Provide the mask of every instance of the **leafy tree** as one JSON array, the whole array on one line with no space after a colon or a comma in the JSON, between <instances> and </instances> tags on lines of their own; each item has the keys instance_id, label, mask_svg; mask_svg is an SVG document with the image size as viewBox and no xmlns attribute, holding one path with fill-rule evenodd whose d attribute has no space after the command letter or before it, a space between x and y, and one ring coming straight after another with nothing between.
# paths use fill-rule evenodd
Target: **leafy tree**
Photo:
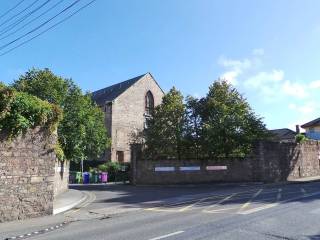
<instances>
[{"instance_id":1,"label":"leafy tree","mask_svg":"<svg viewBox=\"0 0 320 240\"><path fill-rule=\"evenodd\" d=\"M102 112L92 100L90 95L82 93L81 89L73 83L73 81L69 79L64 79L55 75L49 69L40 70L32 69L18 79L12 86L18 90L27 92L40 98L59 105L63 111L63 118L58 126L58 132L59 142L63 150L65 156L67 160L77 161L89 159L97 159L104 151L110 143L110 141L107 137L106 130L104 123L104 116Z\"/></svg>"},{"instance_id":2,"label":"leafy tree","mask_svg":"<svg viewBox=\"0 0 320 240\"><path fill-rule=\"evenodd\" d=\"M68 80L64 79L61 77L57 76L47 68L43 70L38 70L33 68L25 73L25 74L20 76L19 79L14 82L12 86L17 90L22 92L26 92L30 94L38 97L49 102L49 103L53 103L61 106L63 105L68 91Z\"/></svg>"},{"instance_id":3,"label":"leafy tree","mask_svg":"<svg viewBox=\"0 0 320 240\"><path fill-rule=\"evenodd\" d=\"M185 107L183 103L183 97L181 93L173 87L163 98L162 104L156 107L151 117L148 122L148 127L145 131L145 141L147 148L146 152L149 157L155 157L159 155L164 155L181 159L183 148L185 120Z\"/></svg>"},{"instance_id":4,"label":"leafy tree","mask_svg":"<svg viewBox=\"0 0 320 240\"><path fill-rule=\"evenodd\" d=\"M199 100L189 96L184 105L183 98L180 92L173 88L163 97L163 103L156 108L149 122L149 126L145 131L146 152L149 157L161 156L174 157L180 159L184 157L199 159L220 157L243 156L250 152L252 144L257 140L262 139L268 136L265 126L260 117L256 116L246 100L239 92L224 80L218 80L211 85L207 96Z\"/></svg>"},{"instance_id":5,"label":"leafy tree","mask_svg":"<svg viewBox=\"0 0 320 240\"><path fill-rule=\"evenodd\" d=\"M246 154L250 151L253 141L266 137L266 128L262 121L262 119L255 115L245 98L234 88L224 80L220 80L215 82L209 87L209 91L207 95L203 100L203 108L200 115L201 115L203 131L203 149L209 157L219 156L242 155Z\"/></svg>"},{"instance_id":6,"label":"leafy tree","mask_svg":"<svg viewBox=\"0 0 320 240\"><path fill-rule=\"evenodd\" d=\"M186 144L185 148L189 156L193 157L197 159L201 157L202 153L201 152L201 146L202 128L202 124L201 113L203 105L201 101L197 99L190 96L189 95L186 99L186 117L185 138L185 144Z\"/></svg>"}]
</instances>

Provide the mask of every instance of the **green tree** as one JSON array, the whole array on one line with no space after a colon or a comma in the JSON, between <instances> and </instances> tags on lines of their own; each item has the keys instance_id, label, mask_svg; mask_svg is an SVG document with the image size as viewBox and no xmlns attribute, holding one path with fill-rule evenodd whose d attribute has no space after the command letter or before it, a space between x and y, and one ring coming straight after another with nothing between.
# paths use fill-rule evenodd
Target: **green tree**
<instances>
[{"instance_id":1,"label":"green tree","mask_svg":"<svg viewBox=\"0 0 320 240\"><path fill-rule=\"evenodd\" d=\"M201 112L203 106L202 101L190 96L189 95L186 99L186 115L185 138L185 148L189 156L197 159L201 158L202 154L201 148L202 126Z\"/></svg>"},{"instance_id":2,"label":"green tree","mask_svg":"<svg viewBox=\"0 0 320 240\"><path fill-rule=\"evenodd\" d=\"M72 80L63 78L57 76L47 69L42 70L32 69L15 81L12 86L18 90L29 93L49 102L58 104L63 109L63 117L58 126L58 134L59 142L63 150L66 159L73 161L77 161L89 159L98 159L111 142L107 137L106 129L104 123L104 117L103 113L99 108L92 100L90 94L83 94L80 88L74 84Z\"/></svg>"},{"instance_id":3,"label":"green tree","mask_svg":"<svg viewBox=\"0 0 320 240\"><path fill-rule=\"evenodd\" d=\"M255 114L244 97L234 88L224 80L217 80L209 87L209 91L207 95L203 100L203 107L200 115L201 115L203 131L202 140L202 147L208 157L238 155L244 155L250 152L253 142L266 136L266 128L262 121L262 119L255 115Z\"/></svg>"},{"instance_id":4,"label":"green tree","mask_svg":"<svg viewBox=\"0 0 320 240\"><path fill-rule=\"evenodd\" d=\"M185 106L183 103L183 97L181 93L173 87L163 98L163 100L161 104L157 106L152 114L152 117L148 121L148 128L145 129L145 141L147 148L146 152L149 157L155 157L160 155L164 155L181 159L184 143L183 144L184 139L185 115Z\"/></svg>"},{"instance_id":5,"label":"green tree","mask_svg":"<svg viewBox=\"0 0 320 240\"><path fill-rule=\"evenodd\" d=\"M17 90L22 92L26 92L39 98L58 105L63 106L68 90L68 82L70 81L56 75L48 69L40 70L33 68L25 73L25 74L20 76L18 80L14 81L12 86Z\"/></svg>"}]
</instances>

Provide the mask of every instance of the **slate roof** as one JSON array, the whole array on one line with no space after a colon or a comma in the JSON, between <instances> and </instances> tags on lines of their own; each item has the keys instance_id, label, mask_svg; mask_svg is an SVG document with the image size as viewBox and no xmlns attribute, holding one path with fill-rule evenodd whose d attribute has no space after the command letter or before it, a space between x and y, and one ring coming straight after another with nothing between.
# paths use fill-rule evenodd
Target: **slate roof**
<instances>
[{"instance_id":1,"label":"slate roof","mask_svg":"<svg viewBox=\"0 0 320 240\"><path fill-rule=\"evenodd\" d=\"M315 119L309 122L302 125L300 126L303 128L315 126L319 126L320 124L320 118L316 118L318 119Z\"/></svg>"},{"instance_id":2,"label":"slate roof","mask_svg":"<svg viewBox=\"0 0 320 240\"><path fill-rule=\"evenodd\" d=\"M286 128L281 128L283 129L279 129L269 130L269 131L274 137L280 140L285 140L294 139L296 134L296 132L290 129Z\"/></svg>"},{"instance_id":3,"label":"slate roof","mask_svg":"<svg viewBox=\"0 0 320 240\"><path fill-rule=\"evenodd\" d=\"M142 77L146 75L147 74L143 74L134 78L118 83L102 89L96 91L92 93L92 98L98 105L102 105L106 103L106 102L110 102L117 98L120 95L135 83L141 79Z\"/></svg>"}]
</instances>

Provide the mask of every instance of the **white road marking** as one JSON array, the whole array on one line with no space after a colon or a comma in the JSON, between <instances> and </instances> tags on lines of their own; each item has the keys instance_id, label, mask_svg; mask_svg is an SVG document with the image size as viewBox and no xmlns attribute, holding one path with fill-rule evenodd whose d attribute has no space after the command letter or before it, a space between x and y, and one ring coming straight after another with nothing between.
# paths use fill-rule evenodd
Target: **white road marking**
<instances>
[{"instance_id":1,"label":"white road marking","mask_svg":"<svg viewBox=\"0 0 320 240\"><path fill-rule=\"evenodd\" d=\"M218 213L230 210L237 209L238 209L238 205L237 207L232 207L219 209L209 210L203 210L203 212L208 213Z\"/></svg>"},{"instance_id":2,"label":"white road marking","mask_svg":"<svg viewBox=\"0 0 320 240\"><path fill-rule=\"evenodd\" d=\"M205 196L198 198L193 198L183 201L179 201L172 203L165 204L161 205L144 208L144 210L150 211L163 208L173 207L178 206L184 204L188 204L192 205L196 204L193 202L203 201L206 199L212 199L219 198L227 196L231 195L229 194L235 195L246 194L250 195L257 189L248 189L250 190L235 192L237 193L229 193L214 195ZM272 193L272 191L270 192L266 192L268 193ZM175 210L173 211L177 211L179 210ZM183 196L182 199L184 199ZM266 191L268 191L267 189ZM187 205L186 207L188 207Z\"/></svg>"},{"instance_id":3,"label":"white road marking","mask_svg":"<svg viewBox=\"0 0 320 240\"><path fill-rule=\"evenodd\" d=\"M163 209L156 207L154 208L148 208L143 210L148 211L163 212L172 212L176 213L180 211L177 209Z\"/></svg>"},{"instance_id":4,"label":"white road marking","mask_svg":"<svg viewBox=\"0 0 320 240\"><path fill-rule=\"evenodd\" d=\"M196 202L189 205L179 210L181 212L185 211L191 208L200 203L210 199L214 199L218 197L216 196L212 196L204 198L203 198L197 201Z\"/></svg>"},{"instance_id":5,"label":"white road marking","mask_svg":"<svg viewBox=\"0 0 320 240\"><path fill-rule=\"evenodd\" d=\"M263 191L263 189L259 189L246 203L242 205L238 212L242 211L243 210L249 206L254 199L255 198Z\"/></svg>"},{"instance_id":6,"label":"white road marking","mask_svg":"<svg viewBox=\"0 0 320 240\"><path fill-rule=\"evenodd\" d=\"M168 234L157 237L150 239L148 240L158 240L170 237L176 235L183 233L185 231L178 231L176 232L175 232Z\"/></svg>"},{"instance_id":7,"label":"white road marking","mask_svg":"<svg viewBox=\"0 0 320 240\"><path fill-rule=\"evenodd\" d=\"M271 204L267 204L263 206L251 209L244 211L238 212L238 214L245 214L243 215L249 214L260 211L266 209L277 206L278 205L280 204L278 203L275 203Z\"/></svg>"},{"instance_id":8,"label":"white road marking","mask_svg":"<svg viewBox=\"0 0 320 240\"><path fill-rule=\"evenodd\" d=\"M236 195L238 193L234 193L222 199L213 205L209 207L209 209L213 209L214 208L218 205L230 199ZM203 210L203 212L208 212L208 213L216 211L214 210Z\"/></svg>"},{"instance_id":9,"label":"white road marking","mask_svg":"<svg viewBox=\"0 0 320 240\"><path fill-rule=\"evenodd\" d=\"M270 204L268 204L264 206L251 209L246 211L238 212L238 214L250 214L256 212L273 207L280 205L282 203L286 203L288 202L297 200L318 195L320 195L320 192L313 192L315 193L306 194L303 196L299 196L288 199L278 202Z\"/></svg>"}]
</instances>

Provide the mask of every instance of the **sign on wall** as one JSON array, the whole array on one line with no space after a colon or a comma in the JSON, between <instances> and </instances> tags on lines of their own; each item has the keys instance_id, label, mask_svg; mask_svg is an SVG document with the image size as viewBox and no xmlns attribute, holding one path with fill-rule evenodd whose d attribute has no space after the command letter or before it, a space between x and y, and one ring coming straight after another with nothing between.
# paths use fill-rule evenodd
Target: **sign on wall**
<instances>
[{"instance_id":1,"label":"sign on wall","mask_svg":"<svg viewBox=\"0 0 320 240\"><path fill-rule=\"evenodd\" d=\"M175 167L155 167L155 172L171 172L175 171Z\"/></svg>"},{"instance_id":2,"label":"sign on wall","mask_svg":"<svg viewBox=\"0 0 320 240\"><path fill-rule=\"evenodd\" d=\"M200 171L200 166L182 166L184 167L179 167L179 170L182 171Z\"/></svg>"},{"instance_id":3,"label":"sign on wall","mask_svg":"<svg viewBox=\"0 0 320 240\"><path fill-rule=\"evenodd\" d=\"M227 166L206 166L206 170L211 171L223 170L227 170Z\"/></svg>"}]
</instances>

